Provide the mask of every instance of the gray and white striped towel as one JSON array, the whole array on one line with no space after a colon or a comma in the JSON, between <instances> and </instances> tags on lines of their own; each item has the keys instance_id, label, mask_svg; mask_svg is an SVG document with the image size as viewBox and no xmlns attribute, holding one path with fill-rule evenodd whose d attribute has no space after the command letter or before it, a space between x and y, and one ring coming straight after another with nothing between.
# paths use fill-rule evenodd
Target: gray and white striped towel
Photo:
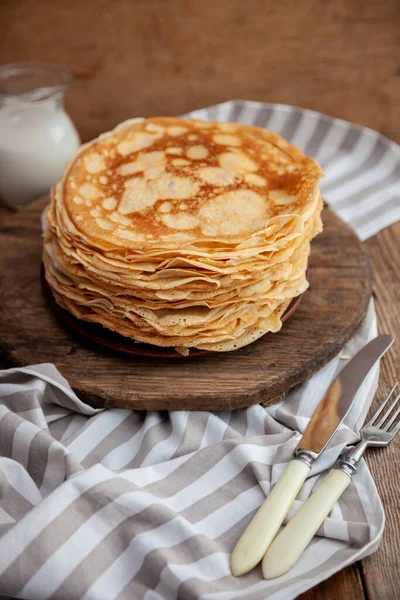
<instances>
[{"instance_id":1,"label":"gray and white striped towel","mask_svg":"<svg viewBox=\"0 0 400 600\"><path fill-rule=\"evenodd\" d=\"M288 600L377 548L383 530L384 514L374 483L365 464L295 568L278 580L263 581L259 568L239 579L232 578L229 567L230 552L250 519L284 469L309 418L323 394L343 363L338 357L307 381L290 392L284 402L266 409L261 406L230 412L136 412L114 409L96 410L81 402L51 363L0 372L0 595L31 600L116 600L186 600L281 599ZM286 107L234 101L191 114L202 117L258 123L279 132L319 159L327 174L323 194L335 209L365 238L399 218L399 204L395 197L395 177L399 177L400 149L376 133L308 111ZM368 378L347 420L314 468L288 518L290 518L331 466L345 444L356 440L356 433L377 388L378 367ZM372 302L365 323L344 351L351 356L376 334L376 317ZM348 197L356 208L346 203Z\"/></svg>"}]
</instances>

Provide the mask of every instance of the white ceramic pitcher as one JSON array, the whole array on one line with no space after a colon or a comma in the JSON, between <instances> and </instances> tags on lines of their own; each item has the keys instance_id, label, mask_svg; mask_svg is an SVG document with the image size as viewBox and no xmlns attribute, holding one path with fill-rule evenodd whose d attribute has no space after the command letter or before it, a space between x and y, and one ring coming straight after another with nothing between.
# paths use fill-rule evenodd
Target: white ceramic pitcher
<instances>
[{"instance_id":1,"label":"white ceramic pitcher","mask_svg":"<svg viewBox=\"0 0 400 600\"><path fill-rule=\"evenodd\" d=\"M80 145L79 136L63 105L63 94L72 82L72 74L65 66L31 62L6 65L0 68L0 197L7 206L18 209L45 194L59 179L67 161Z\"/></svg>"}]
</instances>

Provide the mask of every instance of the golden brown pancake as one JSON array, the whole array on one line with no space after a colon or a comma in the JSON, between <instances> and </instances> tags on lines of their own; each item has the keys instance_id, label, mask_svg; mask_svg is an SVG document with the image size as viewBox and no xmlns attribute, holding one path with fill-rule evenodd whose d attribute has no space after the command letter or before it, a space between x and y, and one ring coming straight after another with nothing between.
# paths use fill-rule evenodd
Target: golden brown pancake
<instances>
[{"instance_id":1,"label":"golden brown pancake","mask_svg":"<svg viewBox=\"0 0 400 600\"><path fill-rule=\"evenodd\" d=\"M131 120L81 148L65 170L62 180L53 190L45 221L44 261L46 276L57 302L79 318L97 323L136 340L163 346L195 347L224 351L246 345L267 331L277 331L280 327L280 317L292 298L303 292L308 285L305 276L311 239L321 230L320 214L322 206L318 184L322 173L317 163L274 133L259 128L230 123L213 123L166 117Z\"/></svg>"},{"instance_id":2,"label":"golden brown pancake","mask_svg":"<svg viewBox=\"0 0 400 600\"><path fill-rule=\"evenodd\" d=\"M276 135L263 129L235 124L209 123L198 121L183 121L170 117L159 117L120 125L116 130L83 147L65 174L59 188L67 215L78 232L94 241L103 240L118 247L141 250L151 247L179 246L183 243L214 240L230 242L244 239L265 227L269 219L281 215L293 214L302 215L314 199L321 172L315 161L304 156L295 148Z\"/></svg>"}]
</instances>

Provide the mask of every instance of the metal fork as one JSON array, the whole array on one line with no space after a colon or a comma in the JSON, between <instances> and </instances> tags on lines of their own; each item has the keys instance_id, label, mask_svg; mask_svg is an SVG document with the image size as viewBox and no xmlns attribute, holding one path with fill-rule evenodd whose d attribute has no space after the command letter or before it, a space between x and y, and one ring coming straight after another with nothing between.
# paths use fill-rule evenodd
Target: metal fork
<instances>
[{"instance_id":1,"label":"metal fork","mask_svg":"<svg viewBox=\"0 0 400 600\"><path fill-rule=\"evenodd\" d=\"M397 387L398 383L396 382L389 394L382 404L370 420L363 427L360 432L361 440L353 449L344 456L340 456L337 462L337 467L347 473L350 477L357 472L357 466L361 458L368 446L384 447L389 444L400 429L400 422L391 429L390 429L400 413L400 404L394 412L394 410L399 403L400 392L396 397L390 406L382 416L381 415Z\"/></svg>"},{"instance_id":2,"label":"metal fork","mask_svg":"<svg viewBox=\"0 0 400 600\"><path fill-rule=\"evenodd\" d=\"M360 440L354 448L341 454L334 467L323 482L298 511L294 517L272 543L264 557L262 564L263 576L267 579L278 577L288 571L296 562L308 545L317 531L324 521L337 501L350 483L352 477L357 471L358 464L367 448L371 446L380 447L388 445L400 430L400 422L395 423L400 413L400 392L395 398L385 412L384 411L395 391L398 384L396 383L382 404L370 420L363 427L360 432Z\"/></svg>"}]
</instances>

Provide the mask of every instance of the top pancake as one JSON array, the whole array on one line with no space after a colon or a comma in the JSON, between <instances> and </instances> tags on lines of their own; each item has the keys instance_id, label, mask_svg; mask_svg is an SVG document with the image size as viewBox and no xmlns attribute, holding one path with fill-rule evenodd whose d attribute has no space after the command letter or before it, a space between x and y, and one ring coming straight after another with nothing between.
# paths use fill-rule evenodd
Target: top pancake
<instances>
[{"instance_id":1,"label":"top pancake","mask_svg":"<svg viewBox=\"0 0 400 600\"><path fill-rule=\"evenodd\" d=\"M95 246L145 252L154 248L168 248L202 244L212 249L212 243L237 244L264 230L278 218L289 215L307 219L318 199L318 182L322 173L317 163L279 136L264 129L233 123L216 123L165 117L155 117L147 119L134 119L121 124L114 130L83 146L65 170L63 178L55 190L56 205L70 231Z\"/></svg>"}]
</instances>

